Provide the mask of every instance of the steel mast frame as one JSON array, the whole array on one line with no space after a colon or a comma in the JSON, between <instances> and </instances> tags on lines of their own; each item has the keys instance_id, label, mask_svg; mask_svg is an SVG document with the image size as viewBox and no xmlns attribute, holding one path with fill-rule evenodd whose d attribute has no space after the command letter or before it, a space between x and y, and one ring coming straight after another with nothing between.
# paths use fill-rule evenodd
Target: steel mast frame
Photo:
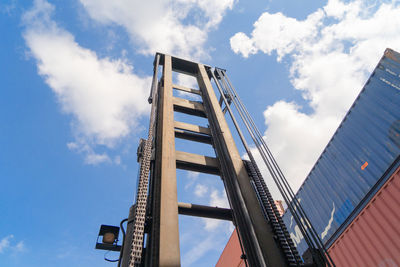
<instances>
[{"instance_id":1,"label":"steel mast frame","mask_svg":"<svg viewBox=\"0 0 400 267\"><path fill-rule=\"evenodd\" d=\"M245 256L250 266L289 266L288 261L279 244L270 223L265 217L261 206L245 165L240 155L226 121L225 117L211 83L212 73L211 67L157 52L154 64L154 73L151 97L152 107L150 130L154 129L155 135L150 134L146 142L147 146L152 144L153 150L150 175L150 185L145 180L149 177L149 173L141 174L138 192L150 192L145 200L146 206L146 217L141 210L138 214L138 206L141 202L139 193L136 202L136 210L131 212L130 217L134 217L142 214L141 219L136 219L126 231L135 233L136 229L143 229L147 234L145 249L142 242L139 247L135 242L136 238L127 238L124 243L122 262L122 266L180 266L180 259L178 214L232 220L237 228L244 250ZM232 209L222 209L182 203L178 203L176 172L176 168L220 175L224 183L225 189ZM212 144L216 153L216 158L183 152L175 150L175 138L180 138ZM207 118L210 126L206 128L195 125L174 121L174 111ZM200 90L187 88L172 83L172 71L196 77ZM190 101L175 97L171 94L174 89L201 95L203 102ZM162 78L158 81L158 66L162 66ZM125 252L128 245L131 249L129 254ZM149 157L148 147L144 156ZM151 125L154 118L155 125Z\"/></svg>"}]
</instances>

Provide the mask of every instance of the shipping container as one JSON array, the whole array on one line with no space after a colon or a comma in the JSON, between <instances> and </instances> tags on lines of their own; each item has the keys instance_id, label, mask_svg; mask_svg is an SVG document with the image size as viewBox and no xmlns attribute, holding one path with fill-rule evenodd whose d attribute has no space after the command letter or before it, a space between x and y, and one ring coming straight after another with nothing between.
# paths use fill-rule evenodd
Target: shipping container
<instances>
[{"instance_id":1,"label":"shipping container","mask_svg":"<svg viewBox=\"0 0 400 267\"><path fill-rule=\"evenodd\" d=\"M244 260L241 258L242 252L239 241L237 231L236 233L236 229L232 234L219 259L216 265L216 267L244 267L246 266Z\"/></svg>"},{"instance_id":2,"label":"shipping container","mask_svg":"<svg viewBox=\"0 0 400 267\"><path fill-rule=\"evenodd\" d=\"M399 166L400 144L400 54L390 49L387 49L357 98L300 188L296 194L310 221L325 244L328 248L356 217ZM301 255L306 250L307 246L290 212L288 210L283 217L294 241L298 245L298 249Z\"/></svg>"},{"instance_id":3,"label":"shipping container","mask_svg":"<svg viewBox=\"0 0 400 267\"><path fill-rule=\"evenodd\" d=\"M223 251L216 265L216 267L244 267L246 266L244 260L241 258L242 252L239 241L237 232L238 231L234 230ZM283 204L282 200L275 200L274 202L280 215L282 216L284 212Z\"/></svg>"},{"instance_id":4,"label":"shipping container","mask_svg":"<svg viewBox=\"0 0 400 267\"><path fill-rule=\"evenodd\" d=\"M400 266L400 167L397 170L351 223L329 249L329 253L337 267L367 266L371 266L391 267Z\"/></svg>"}]
</instances>

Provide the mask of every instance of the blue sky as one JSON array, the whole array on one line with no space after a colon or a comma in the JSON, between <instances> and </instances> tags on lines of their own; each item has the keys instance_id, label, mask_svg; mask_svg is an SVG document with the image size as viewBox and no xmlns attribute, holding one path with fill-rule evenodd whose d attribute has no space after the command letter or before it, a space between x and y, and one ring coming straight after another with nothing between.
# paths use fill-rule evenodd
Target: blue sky
<instances>
[{"instance_id":1,"label":"blue sky","mask_svg":"<svg viewBox=\"0 0 400 267\"><path fill-rule=\"evenodd\" d=\"M93 249L100 224L118 225L127 214L134 197L137 175L136 150L139 138L147 136L149 108L146 100L149 93L154 52L159 51L227 69L229 76L266 139L288 179L295 189L299 187L365 82L386 47L400 51L400 1L239 1L231 0L109 1L105 0L33 1L3 0L0 4L0 79L2 86L0 92L0 149L0 176L3 182L0 191L0 266L114 266L103 260L104 252ZM183 266L212 266L217 260L232 230L231 224L209 220L180 217L181 255ZM222 207L227 205L221 181L217 177L178 171L178 200ZM208 147L196 148L200 153L213 155L213 151ZM176 76L177 82L191 86L191 80ZM176 144L178 149L191 148L185 142ZM280 197L268 180L275 196ZM109 253L108 258L116 258L117 254Z\"/></svg>"}]
</instances>

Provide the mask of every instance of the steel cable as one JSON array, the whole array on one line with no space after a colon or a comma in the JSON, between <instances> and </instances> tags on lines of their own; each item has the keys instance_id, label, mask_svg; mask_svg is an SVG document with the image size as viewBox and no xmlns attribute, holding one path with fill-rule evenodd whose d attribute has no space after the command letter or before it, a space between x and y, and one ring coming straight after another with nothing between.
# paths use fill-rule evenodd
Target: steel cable
<instances>
[{"instance_id":1,"label":"steel cable","mask_svg":"<svg viewBox=\"0 0 400 267\"><path fill-rule=\"evenodd\" d=\"M330 258L319 237L315 230L312 226L307 216L293 192L291 188L278 165L275 160L265 141L247 110L242 103L234 88L227 77L223 70L219 70L221 77L227 78L226 79L230 87L226 86L226 90L232 97L234 103L238 102L239 105L246 118L241 117L243 120L247 120L252 124L253 130L261 143L261 146L257 140L257 147L262 154L264 160L265 162L265 158L264 151L261 152L264 148L268 156L267 160L269 159L273 166L275 170L271 174L272 176L276 175L275 171L278 173L279 182L278 185L282 186L281 182L283 183L283 187L278 186L279 190L283 189L287 190L282 192L287 198L287 193L290 195L289 202L287 202L288 206L300 229L304 229L302 232L306 231L304 236L308 245L313 248L315 244L322 253L323 256L326 255ZM307 233L307 229L309 229L314 243L307 241L308 240L310 241ZM221 80L225 83L224 79Z\"/></svg>"},{"instance_id":2,"label":"steel cable","mask_svg":"<svg viewBox=\"0 0 400 267\"><path fill-rule=\"evenodd\" d=\"M284 176L272 154L265 142L264 138L259 131L250 115L240 99L226 74L224 70L216 68L215 70L219 77L219 81L216 79L216 83L220 82L220 86L223 87L224 94L230 97L236 108L252 139L255 144L273 179L287 204L306 241L310 248L315 248L314 243L324 258L328 257L330 260L324 259L329 266L334 266L334 265L321 240L315 230L312 226L307 216L296 197L287 180Z\"/></svg>"},{"instance_id":3,"label":"steel cable","mask_svg":"<svg viewBox=\"0 0 400 267\"><path fill-rule=\"evenodd\" d=\"M230 115L237 131L242 142L248 154L254 165L256 164L242 132L241 131L239 126L229 105L229 101L226 98L227 93L221 85L215 75L211 71L211 74L215 81L218 89L221 95L221 99L223 100ZM291 243L286 240L287 238L291 239L288 233L286 235L280 236L280 241L285 254L288 260L289 264L295 266L300 264L301 262L300 258L294 245L290 246L294 242ZM280 232L284 231L280 225L276 220L272 214L266 214L268 220L277 224L271 226L273 226L275 232L281 231ZM273 200L269 200L273 204L263 203L265 204L263 208L267 209L274 205ZM289 251L284 249L285 243L291 247ZM268 190L265 185L265 189L258 188L262 191ZM290 258L298 262L291 262ZM271 198L272 199L272 195Z\"/></svg>"}]
</instances>

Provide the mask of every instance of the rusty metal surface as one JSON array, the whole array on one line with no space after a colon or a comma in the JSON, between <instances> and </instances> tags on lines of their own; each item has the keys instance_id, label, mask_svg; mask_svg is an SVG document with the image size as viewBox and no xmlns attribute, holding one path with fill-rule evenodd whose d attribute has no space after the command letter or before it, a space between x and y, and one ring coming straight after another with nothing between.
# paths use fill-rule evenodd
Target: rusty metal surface
<instances>
[{"instance_id":1,"label":"rusty metal surface","mask_svg":"<svg viewBox=\"0 0 400 267\"><path fill-rule=\"evenodd\" d=\"M384 266L391 267L400 266L400 168L398 168L394 175L390 178L356 218L328 250L337 267L366 266Z\"/></svg>"},{"instance_id":2,"label":"rusty metal surface","mask_svg":"<svg viewBox=\"0 0 400 267\"><path fill-rule=\"evenodd\" d=\"M400 62L400 57L399 53L398 53L395 51L389 48L388 47L385 51L384 55L392 60L397 61L399 64Z\"/></svg>"}]
</instances>

